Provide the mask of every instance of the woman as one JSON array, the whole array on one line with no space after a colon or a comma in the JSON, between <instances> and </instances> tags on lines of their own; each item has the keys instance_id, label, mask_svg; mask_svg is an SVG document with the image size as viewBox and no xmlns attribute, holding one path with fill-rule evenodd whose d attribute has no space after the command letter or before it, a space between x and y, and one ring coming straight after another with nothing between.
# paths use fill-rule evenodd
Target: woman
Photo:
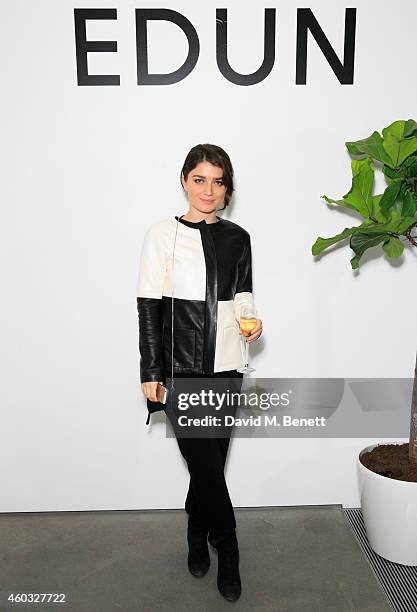
<instances>
[{"instance_id":1,"label":"woman","mask_svg":"<svg viewBox=\"0 0 417 612\"><path fill-rule=\"evenodd\" d=\"M216 215L217 211L225 209L229 203L233 192L233 169L228 154L219 146L200 143L189 151L181 172L181 183L188 197L189 209L185 215L170 217L153 224L146 233L141 253L137 299L139 330L140 372L142 390L147 398L149 414L155 410L165 408L156 396L158 383L167 384L169 396L173 378L197 378L206 383L213 379L224 390L231 389L240 391L243 374L236 371L242 364L239 323L239 314L242 306L253 305L250 235L245 229ZM175 432L180 451L187 463L190 481L185 507L188 517L187 539L189 547L188 566L193 576L203 576L211 563L206 539L218 552L217 588L226 599L234 602L240 595L239 554L234 513L224 476L224 469L231 431L224 437L182 437ZM262 332L262 322L257 318L257 326L245 340L250 343L258 339Z\"/></svg>"}]
</instances>

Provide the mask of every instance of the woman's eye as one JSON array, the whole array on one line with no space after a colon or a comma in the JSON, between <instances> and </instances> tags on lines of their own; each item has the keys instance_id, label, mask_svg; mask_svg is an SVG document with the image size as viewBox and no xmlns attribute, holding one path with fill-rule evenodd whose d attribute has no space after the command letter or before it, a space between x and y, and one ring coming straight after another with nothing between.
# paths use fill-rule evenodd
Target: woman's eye
<instances>
[{"instance_id":1,"label":"woman's eye","mask_svg":"<svg viewBox=\"0 0 417 612\"><path fill-rule=\"evenodd\" d=\"M195 181L193 182L199 183L197 182L203 181L203 179L197 178L193 180ZM219 180L221 181L217 181L215 182L221 186L224 184L223 181Z\"/></svg>"}]
</instances>

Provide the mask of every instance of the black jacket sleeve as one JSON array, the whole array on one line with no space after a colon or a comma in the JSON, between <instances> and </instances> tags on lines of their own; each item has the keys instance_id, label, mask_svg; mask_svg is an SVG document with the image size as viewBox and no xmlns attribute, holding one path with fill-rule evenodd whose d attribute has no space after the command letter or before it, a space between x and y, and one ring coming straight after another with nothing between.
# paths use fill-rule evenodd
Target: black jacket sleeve
<instances>
[{"instance_id":1,"label":"black jacket sleeve","mask_svg":"<svg viewBox=\"0 0 417 612\"><path fill-rule=\"evenodd\" d=\"M140 382L156 381L165 382L162 343L162 298L166 267L166 260L164 246L162 238L158 233L158 227L154 224L145 235L141 251L137 292L137 303L139 338L140 366Z\"/></svg>"},{"instance_id":2,"label":"black jacket sleeve","mask_svg":"<svg viewBox=\"0 0 417 612\"><path fill-rule=\"evenodd\" d=\"M242 255L238 263L238 280L234 300L235 319L239 322L241 309L244 306L251 306L255 307L253 291L252 276L252 257L250 236L247 232ZM258 312L258 318L261 318L259 314Z\"/></svg>"},{"instance_id":3,"label":"black jacket sleeve","mask_svg":"<svg viewBox=\"0 0 417 612\"><path fill-rule=\"evenodd\" d=\"M247 234L244 248L243 253L238 263L238 281L236 289L236 293L249 292L251 293L253 288L252 285L252 258L250 236L251 235Z\"/></svg>"},{"instance_id":4,"label":"black jacket sleeve","mask_svg":"<svg viewBox=\"0 0 417 612\"><path fill-rule=\"evenodd\" d=\"M137 297L138 322L139 332L140 372L140 378L141 382L157 381L164 382L165 378L163 366L162 347L161 299L140 297Z\"/></svg>"}]
</instances>

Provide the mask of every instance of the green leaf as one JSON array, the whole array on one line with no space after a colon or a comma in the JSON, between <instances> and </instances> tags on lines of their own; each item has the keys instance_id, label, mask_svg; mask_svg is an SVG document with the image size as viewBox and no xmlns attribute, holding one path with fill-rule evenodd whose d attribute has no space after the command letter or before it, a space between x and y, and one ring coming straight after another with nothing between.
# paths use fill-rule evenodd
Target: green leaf
<instances>
[{"instance_id":1,"label":"green leaf","mask_svg":"<svg viewBox=\"0 0 417 612\"><path fill-rule=\"evenodd\" d=\"M374 170L371 157L367 157L363 160L351 160L352 176L352 185L350 191L344 195L342 200L334 200L324 195L322 196L327 202L352 209L359 213L364 218L368 218L372 215L373 205L373 199L372 192L374 180Z\"/></svg>"},{"instance_id":2,"label":"green leaf","mask_svg":"<svg viewBox=\"0 0 417 612\"><path fill-rule=\"evenodd\" d=\"M395 237L391 237L383 246L383 248L387 255L391 258L397 258L401 256L403 252L404 248L403 242L399 239Z\"/></svg>"},{"instance_id":3,"label":"green leaf","mask_svg":"<svg viewBox=\"0 0 417 612\"><path fill-rule=\"evenodd\" d=\"M415 215L417 211L417 200L415 194L414 196L412 192L408 191L404 194L402 205L401 214L406 217L410 217Z\"/></svg>"},{"instance_id":4,"label":"green leaf","mask_svg":"<svg viewBox=\"0 0 417 612\"><path fill-rule=\"evenodd\" d=\"M401 217L411 217L416 214L417 204L416 196L412 194L405 183L404 183L399 194L394 203L390 211L392 217L396 216Z\"/></svg>"},{"instance_id":5,"label":"green leaf","mask_svg":"<svg viewBox=\"0 0 417 612\"><path fill-rule=\"evenodd\" d=\"M411 155L405 160L399 169L396 170L400 171L404 171L404 175L407 177L416 177L417 175L417 155Z\"/></svg>"},{"instance_id":6,"label":"green leaf","mask_svg":"<svg viewBox=\"0 0 417 612\"><path fill-rule=\"evenodd\" d=\"M403 120L399 120L394 122L382 130L383 138L383 144L384 148L394 163L394 167L400 166L406 158L417 150L417 137L414 133L415 129L412 123L407 122Z\"/></svg>"},{"instance_id":7,"label":"green leaf","mask_svg":"<svg viewBox=\"0 0 417 612\"><path fill-rule=\"evenodd\" d=\"M350 243L351 247L354 251L356 255L362 255L367 249L377 245L384 240L387 240L389 237L386 232L378 232L380 233L370 232L367 228L362 231L356 232L351 236Z\"/></svg>"},{"instance_id":8,"label":"green leaf","mask_svg":"<svg viewBox=\"0 0 417 612\"><path fill-rule=\"evenodd\" d=\"M312 247L312 254L315 256L320 254L324 250L330 246L348 237L354 233L358 228L363 226L367 226L373 222L368 221L364 221L366 222L360 226L350 227L352 228L346 228L340 233L332 237L326 238L318 237L316 241Z\"/></svg>"},{"instance_id":9,"label":"green leaf","mask_svg":"<svg viewBox=\"0 0 417 612\"><path fill-rule=\"evenodd\" d=\"M388 218L390 209L394 204L401 189L402 183L397 181L390 184L385 190L382 196L380 203L380 208L385 217Z\"/></svg>"},{"instance_id":10,"label":"green leaf","mask_svg":"<svg viewBox=\"0 0 417 612\"><path fill-rule=\"evenodd\" d=\"M389 155L383 145L383 140L378 131L374 131L371 136L365 139L352 142L344 142L350 154L354 155L365 154L377 160L382 162L391 167L394 166L394 162Z\"/></svg>"},{"instance_id":11,"label":"green leaf","mask_svg":"<svg viewBox=\"0 0 417 612\"><path fill-rule=\"evenodd\" d=\"M408 157L405 161L402 167L405 169L405 174L407 178L412 178L410 177L416 178L417 176L417 156L411 155L413 156Z\"/></svg>"},{"instance_id":12,"label":"green leaf","mask_svg":"<svg viewBox=\"0 0 417 612\"><path fill-rule=\"evenodd\" d=\"M388 183L392 182L392 181L404 178L406 175L406 170L405 172L404 164L398 168L392 168L384 164L382 167L382 171L385 176L387 179ZM411 158L406 158L409 159Z\"/></svg>"},{"instance_id":13,"label":"green leaf","mask_svg":"<svg viewBox=\"0 0 417 612\"><path fill-rule=\"evenodd\" d=\"M398 220L396 228L392 230L396 233L401 234L403 234L409 230L414 226L417 224L417 219L414 215L413 217L403 217Z\"/></svg>"},{"instance_id":14,"label":"green leaf","mask_svg":"<svg viewBox=\"0 0 417 612\"><path fill-rule=\"evenodd\" d=\"M360 259L365 251L372 247L376 246L382 242L386 242L389 237L386 232L381 233L377 233L372 232L368 233L365 230L356 232L350 237L350 246L355 253L355 257L351 261L352 268L358 268Z\"/></svg>"},{"instance_id":15,"label":"green leaf","mask_svg":"<svg viewBox=\"0 0 417 612\"><path fill-rule=\"evenodd\" d=\"M360 257L359 257L355 255L350 261L352 269L356 269L360 267L359 266Z\"/></svg>"},{"instance_id":16,"label":"green leaf","mask_svg":"<svg viewBox=\"0 0 417 612\"><path fill-rule=\"evenodd\" d=\"M405 122L404 131L404 136L407 137L412 136L415 132L417 135L417 123L414 119L410 119Z\"/></svg>"},{"instance_id":17,"label":"green leaf","mask_svg":"<svg viewBox=\"0 0 417 612\"><path fill-rule=\"evenodd\" d=\"M380 206L380 204L383 194L380 194L372 196L372 218L379 222L383 223L387 220L383 213L382 212Z\"/></svg>"}]
</instances>

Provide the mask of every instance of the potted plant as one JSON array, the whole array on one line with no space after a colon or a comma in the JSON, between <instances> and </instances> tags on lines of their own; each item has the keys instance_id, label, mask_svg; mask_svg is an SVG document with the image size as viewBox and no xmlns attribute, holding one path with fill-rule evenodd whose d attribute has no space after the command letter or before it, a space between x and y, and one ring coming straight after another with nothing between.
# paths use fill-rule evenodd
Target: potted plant
<instances>
[{"instance_id":1,"label":"potted plant","mask_svg":"<svg viewBox=\"0 0 417 612\"><path fill-rule=\"evenodd\" d=\"M345 143L351 157L352 183L350 191L339 200L322 196L329 205L350 209L362 222L358 225L346 228L340 233L329 238L318 237L312 247L312 255L317 256L330 247L342 241L348 241L354 255L350 261L353 271L359 268L363 254L369 249L379 250L389 258L397 259L403 255L405 243L412 248L417 247L417 237L415 231L417 224L417 122L410 119L395 121L383 129L381 134L375 130L367 139ZM357 467L363 517L370 545L375 552L388 560L405 565L417 565L417 355L412 396L409 442L404 444L397 443L373 444L361 450L357 458ZM381 168L388 185L382 194L373 194L375 167ZM410 316L414 317L413 306L411 303Z\"/></svg>"}]
</instances>

